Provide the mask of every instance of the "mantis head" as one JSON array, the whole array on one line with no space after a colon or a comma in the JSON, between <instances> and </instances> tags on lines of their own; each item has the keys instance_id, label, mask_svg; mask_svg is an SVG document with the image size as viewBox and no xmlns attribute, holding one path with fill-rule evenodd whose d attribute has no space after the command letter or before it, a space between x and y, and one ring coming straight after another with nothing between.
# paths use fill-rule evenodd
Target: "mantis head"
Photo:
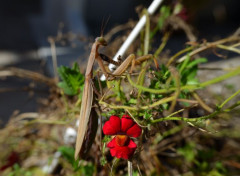
<instances>
[{"instance_id":1,"label":"mantis head","mask_svg":"<svg viewBox=\"0 0 240 176\"><path fill-rule=\"evenodd\" d=\"M95 41L100 45L105 46L107 46L107 44L106 40L102 37L97 37Z\"/></svg>"}]
</instances>

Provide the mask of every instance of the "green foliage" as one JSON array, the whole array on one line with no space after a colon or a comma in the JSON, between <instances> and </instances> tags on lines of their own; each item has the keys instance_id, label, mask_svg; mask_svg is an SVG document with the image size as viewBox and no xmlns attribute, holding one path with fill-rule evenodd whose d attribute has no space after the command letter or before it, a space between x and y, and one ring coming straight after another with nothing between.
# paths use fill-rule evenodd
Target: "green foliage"
<instances>
[{"instance_id":1,"label":"green foliage","mask_svg":"<svg viewBox=\"0 0 240 176\"><path fill-rule=\"evenodd\" d=\"M112 109L109 111L104 113L103 111L101 114L101 115L107 118L107 120L111 117L109 116L116 115L116 114L120 117L125 113L120 109Z\"/></svg>"},{"instance_id":2,"label":"green foliage","mask_svg":"<svg viewBox=\"0 0 240 176\"><path fill-rule=\"evenodd\" d=\"M189 56L185 60L176 66L176 70L178 77L174 76L171 72L164 64L160 65L160 70L154 72L154 76L149 87L149 88L156 89L167 89L175 87L177 87L177 81L181 82L180 83L180 86L193 85L199 84L199 80L195 77L197 76L198 64L207 62L207 58L200 58L192 60L191 61ZM170 94L168 94L162 95L164 94L146 93L144 95L148 95L152 102L153 102L158 99L161 99ZM188 90L182 90L179 95L180 98L188 99L190 98ZM159 106L159 110L161 111L163 110L167 110L169 107L169 105L170 104L166 103ZM190 105L187 103L183 103L186 107ZM175 80L178 79L180 80Z\"/></svg>"},{"instance_id":3,"label":"green foliage","mask_svg":"<svg viewBox=\"0 0 240 176\"><path fill-rule=\"evenodd\" d=\"M207 61L207 59L205 58L199 58L194 60L190 60L190 59L189 55L182 63L177 66L178 69L181 76L181 85L192 85L197 84L199 83L196 77L198 68L198 64L202 63L206 63Z\"/></svg>"},{"instance_id":4,"label":"green foliage","mask_svg":"<svg viewBox=\"0 0 240 176\"><path fill-rule=\"evenodd\" d=\"M106 134L102 140L103 143L107 143L111 141L111 136L107 135ZM103 146L103 148L104 148L104 147Z\"/></svg>"},{"instance_id":5,"label":"green foliage","mask_svg":"<svg viewBox=\"0 0 240 176\"><path fill-rule=\"evenodd\" d=\"M224 176L227 174L223 174L221 173L217 170L214 169L208 173L207 173L203 175L210 176Z\"/></svg>"},{"instance_id":6,"label":"green foliage","mask_svg":"<svg viewBox=\"0 0 240 176\"><path fill-rule=\"evenodd\" d=\"M159 71L155 71L154 77L155 78L151 79L151 83L149 87L155 89L159 89L166 88L167 84L166 83L169 78L170 78L171 74L167 67L163 64L160 65L160 69ZM153 103L156 99L160 99L164 98L164 95L160 94L145 93L147 96L148 94L150 98ZM168 104L163 104L163 105L159 107L161 108L158 110L162 111L160 109L168 109Z\"/></svg>"},{"instance_id":7,"label":"green foliage","mask_svg":"<svg viewBox=\"0 0 240 176\"><path fill-rule=\"evenodd\" d=\"M80 168L76 174L76 176L81 175L87 176L91 176L94 175L95 169L94 165L91 163L87 163L86 165L84 164L85 165L81 164L80 167Z\"/></svg>"},{"instance_id":8,"label":"green foliage","mask_svg":"<svg viewBox=\"0 0 240 176\"><path fill-rule=\"evenodd\" d=\"M113 80L112 82L111 80L111 85L115 85L114 86L112 89L112 90L116 95L116 101L120 101L124 103L126 100L125 94L123 93L121 85L121 80Z\"/></svg>"},{"instance_id":9,"label":"green foliage","mask_svg":"<svg viewBox=\"0 0 240 176\"><path fill-rule=\"evenodd\" d=\"M84 163L84 164L80 161L78 160L80 159L76 160L75 161L74 155L75 151L74 148L65 146L62 146L58 148L58 151L60 151L62 155L67 161L68 162L72 165L74 172L78 173L79 174L88 176L89 174L89 176L93 175L95 169L93 164L91 163Z\"/></svg>"},{"instance_id":10,"label":"green foliage","mask_svg":"<svg viewBox=\"0 0 240 176\"><path fill-rule=\"evenodd\" d=\"M58 72L62 80L62 81L58 83L58 86L63 89L64 93L71 96L76 95L80 92L78 91L83 89L84 81L84 75L80 73L79 67L77 63L74 63L73 67L71 68L65 66L61 66L58 68Z\"/></svg>"},{"instance_id":11,"label":"green foliage","mask_svg":"<svg viewBox=\"0 0 240 176\"><path fill-rule=\"evenodd\" d=\"M32 176L33 175L31 171L25 170L25 169L20 167L18 164L14 164L13 167L13 171L12 171L7 175L10 176Z\"/></svg>"},{"instance_id":12,"label":"green foliage","mask_svg":"<svg viewBox=\"0 0 240 176\"><path fill-rule=\"evenodd\" d=\"M103 166L107 164L107 161L105 156L102 156L100 159L100 164Z\"/></svg>"},{"instance_id":13,"label":"green foliage","mask_svg":"<svg viewBox=\"0 0 240 176\"><path fill-rule=\"evenodd\" d=\"M167 67L163 64L161 65L160 66L160 70L155 72L155 75L156 79L153 79L150 86L152 88L163 88L164 86L164 85L168 79L171 75L171 74Z\"/></svg>"},{"instance_id":14,"label":"green foliage","mask_svg":"<svg viewBox=\"0 0 240 176\"><path fill-rule=\"evenodd\" d=\"M222 162L218 161L215 163L215 167L217 171L223 173L227 173L227 169L223 166Z\"/></svg>"},{"instance_id":15,"label":"green foliage","mask_svg":"<svg viewBox=\"0 0 240 176\"><path fill-rule=\"evenodd\" d=\"M151 115L150 110L146 110L143 115L143 118L146 120L150 119Z\"/></svg>"},{"instance_id":16,"label":"green foliage","mask_svg":"<svg viewBox=\"0 0 240 176\"><path fill-rule=\"evenodd\" d=\"M214 162L213 159L216 155L218 156L219 154L213 149L198 149L197 150L196 145L194 142L190 142L181 148L177 149L177 153L178 153L183 156L189 167L192 171L194 173L198 173L198 175L203 176L221 176L226 175L227 171L227 169L223 166L222 162L218 161Z\"/></svg>"},{"instance_id":17,"label":"green foliage","mask_svg":"<svg viewBox=\"0 0 240 176\"><path fill-rule=\"evenodd\" d=\"M107 165L107 161L106 158L104 154L105 153L106 145L111 139L111 137L107 135L105 136L104 137L102 141L103 142L102 151L102 157L100 159L100 163L103 167L106 163Z\"/></svg>"},{"instance_id":18,"label":"green foliage","mask_svg":"<svg viewBox=\"0 0 240 176\"><path fill-rule=\"evenodd\" d=\"M74 152L75 152L74 148L71 147L61 146L58 148L58 151L60 151L62 155L72 166L75 172L76 171L80 169L80 167L78 166L79 160L75 160L74 156Z\"/></svg>"},{"instance_id":19,"label":"green foliage","mask_svg":"<svg viewBox=\"0 0 240 176\"><path fill-rule=\"evenodd\" d=\"M171 14L171 8L168 6L162 6L160 9L160 15L157 26L158 26L159 29L162 29L165 21Z\"/></svg>"},{"instance_id":20,"label":"green foliage","mask_svg":"<svg viewBox=\"0 0 240 176\"><path fill-rule=\"evenodd\" d=\"M187 144L183 147L178 149L177 151L180 155L184 156L185 160L189 163L193 162L195 159L196 153L197 155L195 148L195 143L191 142Z\"/></svg>"}]
</instances>

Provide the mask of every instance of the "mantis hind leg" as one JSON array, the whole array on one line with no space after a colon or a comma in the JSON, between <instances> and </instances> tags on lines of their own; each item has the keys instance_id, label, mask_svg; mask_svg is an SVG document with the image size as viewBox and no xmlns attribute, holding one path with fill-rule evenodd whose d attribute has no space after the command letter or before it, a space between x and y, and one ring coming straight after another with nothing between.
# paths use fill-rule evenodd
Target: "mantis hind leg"
<instances>
[{"instance_id":1,"label":"mantis hind leg","mask_svg":"<svg viewBox=\"0 0 240 176\"><path fill-rule=\"evenodd\" d=\"M141 63L150 59L153 59L155 65L158 70L159 68L159 66L156 59L152 54L148 54L148 55L141 56L136 59L135 60L133 64L134 64L134 66L131 67L131 69L133 69L135 65L140 65L141 64L143 64Z\"/></svg>"},{"instance_id":2,"label":"mantis hind leg","mask_svg":"<svg viewBox=\"0 0 240 176\"><path fill-rule=\"evenodd\" d=\"M148 55L141 56L136 59L136 65L138 65L145 61L153 58L153 55L152 54L148 54Z\"/></svg>"},{"instance_id":3,"label":"mantis hind leg","mask_svg":"<svg viewBox=\"0 0 240 176\"><path fill-rule=\"evenodd\" d=\"M139 65L143 62L145 61L153 58L154 60L154 62L157 68L158 68L158 65L156 60L152 54L150 54L143 56L139 57L136 59L135 60L135 56L136 55L132 54L128 56L122 63L113 73L113 75L120 75L125 72L130 65L131 65L130 72L131 73L132 73L135 67L135 65Z\"/></svg>"}]
</instances>

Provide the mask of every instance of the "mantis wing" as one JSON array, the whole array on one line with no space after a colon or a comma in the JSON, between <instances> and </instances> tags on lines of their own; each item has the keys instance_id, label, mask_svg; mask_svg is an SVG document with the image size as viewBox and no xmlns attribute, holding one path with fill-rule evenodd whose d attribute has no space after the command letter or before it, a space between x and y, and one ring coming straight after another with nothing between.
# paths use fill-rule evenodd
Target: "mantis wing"
<instances>
[{"instance_id":1,"label":"mantis wing","mask_svg":"<svg viewBox=\"0 0 240 176\"><path fill-rule=\"evenodd\" d=\"M92 107L93 95L93 88L90 82L92 78L86 77L85 82L82 99L80 114L78 130L78 132L75 149L75 159L77 160L78 157L81 152L81 150L85 136L88 125L90 115Z\"/></svg>"}]
</instances>

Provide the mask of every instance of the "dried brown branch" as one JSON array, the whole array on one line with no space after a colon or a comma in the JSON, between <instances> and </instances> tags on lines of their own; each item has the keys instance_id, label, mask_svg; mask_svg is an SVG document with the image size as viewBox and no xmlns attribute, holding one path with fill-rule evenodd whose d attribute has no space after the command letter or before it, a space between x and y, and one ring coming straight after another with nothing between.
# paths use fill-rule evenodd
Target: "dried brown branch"
<instances>
[{"instance_id":1,"label":"dried brown branch","mask_svg":"<svg viewBox=\"0 0 240 176\"><path fill-rule=\"evenodd\" d=\"M13 76L25 79L30 79L38 82L43 83L52 87L55 87L56 85L55 79L47 77L39 73L28 70L12 67L8 67L10 68L4 68L0 69L0 77L8 77Z\"/></svg>"}]
</instances>

